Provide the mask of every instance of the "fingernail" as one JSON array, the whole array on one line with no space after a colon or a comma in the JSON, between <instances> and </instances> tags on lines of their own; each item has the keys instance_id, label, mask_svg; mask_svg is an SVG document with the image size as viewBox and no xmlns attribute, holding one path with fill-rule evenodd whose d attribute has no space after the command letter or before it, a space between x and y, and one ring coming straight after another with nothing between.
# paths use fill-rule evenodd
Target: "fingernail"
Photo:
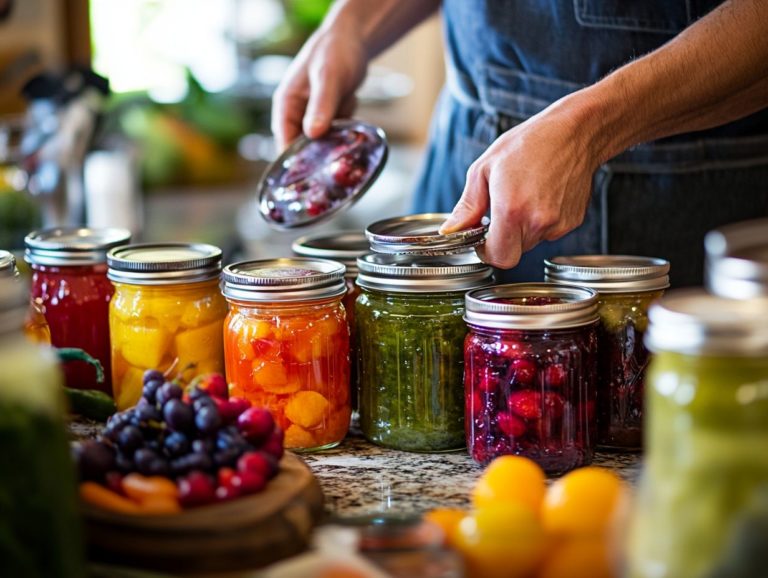
<instances>
[{"instance_id":1,"label":"fingernail","mask_svg":"<svg viewBox=\"0 0 768 578\"><path fill-rule=\"evenodd\" d=\"M448 234L453 232L458 229L456 226L457 222L456 218L451 214L446 220L440 227L438 231L439 234Z\"/></svg>"}]
</instances>

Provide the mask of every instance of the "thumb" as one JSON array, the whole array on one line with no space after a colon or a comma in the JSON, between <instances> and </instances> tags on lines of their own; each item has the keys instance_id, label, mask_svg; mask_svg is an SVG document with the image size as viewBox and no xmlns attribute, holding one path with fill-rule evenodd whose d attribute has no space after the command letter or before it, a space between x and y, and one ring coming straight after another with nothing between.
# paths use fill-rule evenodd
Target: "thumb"
<instances>
[{"instance_id":1,"label":"thumb","mask_svg":"<svg viewBox=\"0 0 768 578\"><path fill-rule=\"evenodd\" d=\"M310 93L306 113L303 120L303 131L309 138L316 138L323 135L329 129L339 107L341 98L339 85L332 74L328 74L326 70L323 74L317 73L312 75L310 82Z\"/></svg>"},{"instance_id":2,"label":"thumb","mask_svg":"<svg viewBox=\"0 0 768 578\"><path fill-rule=\"evenodd\" d=\"M465 187L461 197L448 218L441 226L439 230L439 234L448 234L465 229L478 224L487 212L489 204L488 182L483 170L472 164L468 172Z\"/></svg>"}]
</instances>

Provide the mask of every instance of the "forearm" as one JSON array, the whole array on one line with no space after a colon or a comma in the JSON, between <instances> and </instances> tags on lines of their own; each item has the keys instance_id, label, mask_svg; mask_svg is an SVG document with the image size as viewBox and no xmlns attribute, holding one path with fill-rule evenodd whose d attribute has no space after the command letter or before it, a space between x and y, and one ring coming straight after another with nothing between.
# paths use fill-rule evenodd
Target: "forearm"
<instances>
[{"instance_id":1,"label":"forearm","mask_svg":"<svg viewBox=\"0 0 768 578\"><path fill-rule=\"evenodd\" d=\"M768 3L764 0L729 0L656 51L619 69L594 85L575 94L568 98L593 132L598 160L604 161L636 144L680 133L701 130L729 122L748 115L768 105L768 36L765 32L765 24L768 20Z\"/></svg>"},{"instance_id":2,"label":"forearm","mask_svg":"<svg viewBox=\"0 0 768 578\"><path fill-rule=\"evenodd\" d=\"M440 0L337 0L324 22L321 30L347 30L359 35L369 58L373 58L392 44L403 35L436 11L440 5Z\"/></svg>"}]
</instances>

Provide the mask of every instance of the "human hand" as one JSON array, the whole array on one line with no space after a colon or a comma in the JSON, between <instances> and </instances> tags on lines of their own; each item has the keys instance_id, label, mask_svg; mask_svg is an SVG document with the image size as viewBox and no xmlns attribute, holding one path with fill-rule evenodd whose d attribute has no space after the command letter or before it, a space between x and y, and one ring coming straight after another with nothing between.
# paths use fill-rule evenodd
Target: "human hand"
<instances>
[{"instance_id":1,"label":"human hand","mask_svg":"<svg viewBox=\"0 0 768 578\"><path fill-rule=\"evenodd\" d=\"M357 31L339 20L331 25L319 29L307 42L295 58L273 95L271 123L278 150L282 150L303 132L311 138L319 137L328 130L333 119L352 115L356 104L354 93L365 77L368 61L367 52Z\"/></svg>"},{"instance_id":2,"label":"human hand","mask_svg":"<svg viewBox=\"0 0 768 578\"><path fill-rule=\"evenodd\" d=\"M440 230L443 235L479 224L490 206L491 216L489 231L485 243L478 248L478 254L484 262L503 269L513 268L519 261L522 253L531 249L542 240L556 240L581 224L589 202L593 175L601 161L595 139L590 138L591 132L568 103L568 99L564 99L503 134L470 166L461 198Z\"/></svg>"}]
</instances>

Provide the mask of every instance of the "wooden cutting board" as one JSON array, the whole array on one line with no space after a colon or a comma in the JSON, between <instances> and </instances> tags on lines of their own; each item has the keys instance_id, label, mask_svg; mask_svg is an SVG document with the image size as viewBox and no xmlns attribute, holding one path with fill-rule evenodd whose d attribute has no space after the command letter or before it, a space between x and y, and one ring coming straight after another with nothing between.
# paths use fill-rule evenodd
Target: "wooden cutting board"
<instances>
[{"instance_id":1,"label":"wooden cutting board","mask_svg":"<svg viewBox=\"0 0 768 578\"><path fill-rule=\"evenodd\" d=\"M178 573L204 573L232 571L261 567L306 549L311 531L323 514L323 497L318 482L304 462L294 455L287 452L280 463L280 471L261 493L236 499L230 502L191 509L176 515L150 516L135 516L115 513L83 504L89 559L96 562Z\"/></svg>"}]
</instances>

